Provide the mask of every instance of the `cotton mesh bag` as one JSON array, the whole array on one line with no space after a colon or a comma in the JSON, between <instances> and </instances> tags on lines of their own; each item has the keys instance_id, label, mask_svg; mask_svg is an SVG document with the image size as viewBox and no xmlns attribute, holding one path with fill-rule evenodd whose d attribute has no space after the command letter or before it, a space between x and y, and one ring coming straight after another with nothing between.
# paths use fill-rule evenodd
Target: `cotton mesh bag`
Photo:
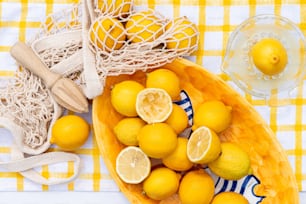
<instances>
[{"instance_id":1,"label":"cotton mesh bag","mask_svg":"<svg viewBox=\"0 0 306 204\"><path fill-rule=\"evenodd\" d=\"M137 11L133 10L133 0L116 1L112 0L84 0L79 4L74 6L72 9L52 14L46 18L40 33L36 37L36 42L33 43L32 48L43 61L45 61L49 68L76 82L81 88L88 99L92 99L102 93L107 76L117 76L121 74L132 74L138 70L145 71L148 69L157 68L167 63L171 62L178 57L187 56L194 52L197 48L198 40L198 31L195 25L185 17L174 19L168 19L154 10Z\"/></svg>"},{"instance_id":2,"label":"cotton mesh bag","mask_svg":"<svg viewBox=\"0 0 306 204\"><path fill-rule=\"evenodd\" d=\"M45 152L50 147L51 129L54 123L63 113L63 110L54 100L50 91L37 76L33 74L25 68L21 67L12 79L8 80L1 79L0 96L0 125L11 132L14 140L14 144L11 148L11 161L5 162L0 162L0 166L4 167L9 171L18 172L30 180L37 183L47 185L52 185L69 182L75 179L78 175L80 164L80 159L78 155L64 152ZM80 12L79 5L75 5L72 9L63 11L49 16L36 36L28 44L40 58L47 67L64 76L72 79L82 86L82 60L78 60L82 55L81 51L82 43ZM43 165L49 165L55 163L69 162L67 161L74 161L74 173L67 178L45 178L34 169ZM69 67L65 69L61 67Z\"/></svg>"},{"instance_id":3,"label":"cotton mesh bag","mask_svg":"<svg viewBox=\"0 0 306 204\"><path fill-rule=\"evenodd\" d=\"M89 14L91 23L88 29L87 39L83 35L83 42L88 41L88 55L94 55L94 66L101 83L103 91L106 76L117 76L121 74L132 74L138 70L145 71L148 69L157 68L167 63L171 62L178 57L187 56L194 52L197 48L198 40L198 31L194 23L190 22L186 17L175 19L167 19L155 10L133 11L133 1L123 1L119 8L116 1L105 0L95 1L92 5L92 1L85 1L89 5L94 8L94 14Z\"/></svg>"},{"instance_id":4,"label":"cotton mesh bag","mask_svg":"<svg viewBox=\"0 0 306 204\"><path fill-rule=\"evenodd\" d=\"M18 172L32 181L40 184L51 185L67 182L71 181L77 177L80 160L78 156L74 154L61 152L56 152L42 153L49 149L51 133L50 129L55 121L61 114L62 110L53 99L49 91L42 83L40 79L25 69L17 70L15 77L7 82L5 86L0 87L0 125L11 132L14 140L14 144L11 148L11 161L5 162L0 162L0 166L12 172ZM34 170L35 167L56 163L65 162L69 161L74 161L76 170L71 177L64 179L47 179Z\"/></svg>"}]
</instances>

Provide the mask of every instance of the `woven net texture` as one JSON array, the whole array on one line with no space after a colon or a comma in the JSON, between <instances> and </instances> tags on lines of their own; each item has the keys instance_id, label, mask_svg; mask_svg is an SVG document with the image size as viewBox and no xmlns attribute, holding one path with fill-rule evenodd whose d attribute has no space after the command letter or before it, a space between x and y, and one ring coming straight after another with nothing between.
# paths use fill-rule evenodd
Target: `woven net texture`
<instances>
[{"instance_id":1,"label":"woven net texture","mask_svg":"<svg viewBox=\"0 0 306 204\"><path fill-rule=\"evenodd\" d=\"M84 90L90 83L94 84L91 80L91 74L97 75L102 89L107 76L117 76L121 74L132 74L138 70L146 71L151 68L156 68L172 61L176 58L189 55L196 50L198 41L198 32L196 26L185 17L174 19L167 19L153 10L148 10L139 12L133 11L133 1L127 0L118 5L118 1L101 0L97 1L86 1L86 6L84 10L84 2L78 4L69 9L49 15L41 25L41 29L28 44L46 65L51 70L71 79ZM23 129L23 143L34 150L48 141L48 134L51 123L59 117L57 105L49 91L40 79L24 68L17 70L14 79L9 81L7 86L0 89L0 117L8 118ZM87 70L84 61L84 56L92 56L94 69ZM84 18L88 20L89 26L85 28ZM88 49L84 49L84 42L88 44Z\"/></svg>"}]
</instances>

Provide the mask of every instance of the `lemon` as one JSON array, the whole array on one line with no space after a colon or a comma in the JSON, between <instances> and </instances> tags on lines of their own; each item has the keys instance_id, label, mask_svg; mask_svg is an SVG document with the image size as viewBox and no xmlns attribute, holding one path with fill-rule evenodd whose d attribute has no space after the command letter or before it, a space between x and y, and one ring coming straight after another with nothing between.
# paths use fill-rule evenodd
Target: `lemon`
<instances>
[{"instance_id":1,"label":"lemon","mask_svg":"<svg viewBox=\"0 0 306 204\"><path fill-rule=\"evenodd\" d=\"M114 132L116 136L120 142L126 145L132 145L137 146L138 144L138 140L137 136L140 130L146 123L142 120L139 118L124 118L117 123L114 128Z\"/></svg>"},{"instance_id":2,"label":"lemon","mask_svg":"<svg viewBox=\"0 0 306 204\"><path fill-rule=\"evenodd\" d=\"M173 104L173 109L168 119L164 122L170 125L175 131L178 135L180 133L188 127L188 118L187 113L184 111L185 110L178 105L176 104Z\"/></svg>"},{"instance_id":3,"label":"lemon","mask_svg":"<svg viewBox=\"0 0 306 204\"><path fill-rule=\"evenodd\" d=\"M217 134L212 130L204 126L201 126L193 132L192 133L188 141L187 148L187 155L190 160L191 161L195 163L202 164L206 164L210 162L215 160L220 154L221 150L221 147L220 140Z\"/></svg>"},{"instance_id":4,"label":"lemon","mask_svg":"<svg viewBox=\"0 0 306 204\"><path fill-rule=\"evenodd\" d=\"M108 16L104 16L100 18L99 18L93 22L92 26L91 26L89 31L91 43L92 43L99 48L104 51L108 51L109 52L111 51L120 49L124 44L126 37L123 24L118 20L114 18Z\"/></svg>"},{"instance_id":5,"label":"lemon","mask_svg":"<svg viewBox=\"0 0 306 204\"><path fill-rule=\"evenodd\" d=\"M148 73L146 81L146 87L151 88L159 88L163 89L170 95L172 100L176 100L179 99L180 95L181 88L180 87L180 80L176 74L176 73L170 70L166 69L158 69Z\"/></svg>"},{"instance_id":6,"label":"lemon","mask_svg":"<svg viewBox=\"0 0 306 204\"><path fill-rule=\"evenodd\" d=\"M286 49L283 46L280 41L277 40L272 38L267 38L261 40L254 45L251 50L251 56L255 66L262 72L267 75L273 75L281 73L285 68L287 64L288 60L287 53Z\"/></svg>"},{"instance_id":7,"label":"lemon","mask_svg":"<svg viewBox=\"0 0 306 204\"><path fill-rule=\"evenodd\" d=\"M136 107L136 99L139 92L144 89L143 85L135 81L131 80L127 80L116 84L115 85L111 91L111 103L115 110L122 115L130 117L137 116Z\"/></svg>"},{"instance_id":8,"label":"lemon","mask_svg":"<svg viewBox=\"0 0 306 204\"><path fill-rule=\"evenodd\" d=\"M202 170L196 170L190 171L186 174L183 177L180 184L178 194L182 204L209 204L211 201L214 195L215 188L214 186L214 182L210 175L208 175L205 171L201 169Z\"/></svg>"},{"instance_id":9,"label":"lemon","mask_svg":"<svg viewBox=\"0 0 306 204\"><path fill-rule=\"evenodd\" d=\"M143 189L146 195L152 199L157 200L162 200L167 198L173 195L177 192L179 185L179 176L177 175L175 171L168 169L170 168L161 167L160 168L154 169L143 183Z\"/></svg>"},{"instance_id":10,"label":"lemon","mask_svg":"<svg viewBox=\"0 0 306 204\"><path fill-rule=\"evenodd\" d=\"M173 108L173 104L171 98L167 92L165 90L157 88L145 88L138 93L136 100L136 112L139 116L141 118L145 121L150 124L151 123L164 122L169 117L171 113Z\"/></svg>"},{"instance_id":11,"label":"lemon","mask_svg":"<svg viewBox=\"0 0 306 204\"><path fill-rule=\"evenodd\" d=\"M194 130L200 126L206 126L208 127L217 133L219 133L226 129L230 125L232 116L231 113L232 108L230 106L226 106L222 101L214 100L210 100L212 101L207 101L201 104L195 109L194 116L193 120L194 124L192 128Z\"/></svg>"},{"instance_id":12,"label":"lemon","mask_svg":"<svg viewBox=\"0 0 306 204\"><path fill-rule=\"evenodd\" d=\"M138 147L132 146L128 146L120 151L120 152L116 158L116 171L119 177L126 183L132 184L136 184L140 183L146 179L150 173L151 171L151 165L149 157Z\"/></svg>"},{"instance_id":13,"label":"lemon","mask_svg":"<svg viewBox=\"0 0 306 204\"><path fill-rule=\"evenodd\" d=\"M150 157L159 159L167 156L174 151L177 145L177 136L173 129L167 124L165 123L156 123L152 124L148 124L143 127L140 131L138 135L139 145L140 148Z\"/></svg>"},{"instance_id":14,"label":"lemon","mask_svg":"<svg viewBox=\"0 0 306 204\"><path fill-rule=\"evenodd\" d=\"M127 21L125 26L127 34L127 38L133 43L146 42L151 42L155 40L164 33L163 24L161 23L159 18L150 10L147 11L143 11L132 14Z\"/></svg>"},{"instance_id":15,"label":"lemon","mask_svg":"<svg viewBox=\"0 0 306 204\"><path fill-rule=\"evenodd\" d=\"M191 22L188 18L184 17L180 17L175 19L174 18L174 22L170 21L170 22L166 27L166 31L167 31L171 29L174 29L170 32L173 33L170 38L166 39L167 43L166 44L168 49L174 49L179 51L183 51L187 49L189 49L197 45L198 39L198 30L195 24Z\"/></svg>"},{"instance_id":16,"label":"lemon","mask_svg":"<svg viewBox=\"0 0 306 204\"><path fill-rule=\"evenodd\" d=\"M175 149L171 154L167 156L162 159L163 164L169 168L178 171L185 171L190 169L193 165L193 163L188 159L187 154L187 145L188 139L186 138L180 137L179 136L177 145Z\"/></svg>"},{"instance_id":17,"label":"lemon","mask_svg":"<svg viewBox=\"0 0 306 204\"><path fill-rule=\"evenodd\" d=\"M213 173L222 178L229 180L236 180L240 179L248 174L250 170L250 159L247 153L241 148L237 145L233 143L225 142L227 143L221 143L221 155L215 160L209 163L208 162L208 166Z\"/></svg>"},{"instance_id":18,"label":"lemon","mask_svg":"<svg viewBox=\"0 0 306 204\"><path fill-rule=\"evenodd\" d=\"M114 16L118 16L118 15L123 17L127 15L131 8L132 2L132 0L115 0L117 1L111 0L98 0L97 5L98 10L99 10L103 13L107 13L112 15Z\"/></svg>"},{"instance_id":19,"label":"lemon","mask_svg":"<svg viewBox=\"0 0 306 204\"><path fill-rule=\"evenodd\" d=\"M87 140L89 136L90 131L90 127L88 123L82 117L75 115L65 115L55 121L54 125L52 126L50 143L55 144L65 151L73 151L77 149L83 145Z\"/></svg>"},{"instance_id":20,"label":"lemon","mask_svg":"<svg viewBox=\"0 0 306 204\"><path fill-rule=\"evenodd\" d=\"M247 199L242 195L238 193L234 192L223 192L216 195L211 203L212 204L247 204L249 203Z\"/></svg>"}]
</instances>

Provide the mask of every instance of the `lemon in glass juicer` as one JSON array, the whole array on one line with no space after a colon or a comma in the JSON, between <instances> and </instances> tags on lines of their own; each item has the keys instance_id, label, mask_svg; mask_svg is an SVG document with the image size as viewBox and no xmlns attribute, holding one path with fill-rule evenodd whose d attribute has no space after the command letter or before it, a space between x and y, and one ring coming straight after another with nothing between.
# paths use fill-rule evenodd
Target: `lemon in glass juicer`
<instances>
[{"instance_id":1,"label":"lemon in glass juicer","mask_svg":"<svg viewBox=\"0 0 306 204\"><path fill-rule=\"evenodd\" d=\"M276 15L264 14L249 18L237 27L230 36L227 46L224 60L222 66L222 71L226 73L235 83L239 87L246 92L254 96L268 99L274 94L282 92L290 93L295 88L300 85L306 72L305 68L306 52L306 42L303 34L296 25L286 18Z\"/></svg>"}]
</instances>

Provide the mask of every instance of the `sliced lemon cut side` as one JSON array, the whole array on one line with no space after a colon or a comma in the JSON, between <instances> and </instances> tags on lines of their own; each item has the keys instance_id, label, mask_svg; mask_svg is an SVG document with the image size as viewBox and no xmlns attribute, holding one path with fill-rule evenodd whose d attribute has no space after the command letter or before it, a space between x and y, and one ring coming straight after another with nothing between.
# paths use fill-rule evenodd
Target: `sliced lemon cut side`
<instances>
[{"instance_id":1,"label":"sliced lemon cut side","mask_svg":"<svg viewBox=\"0 0 306 204\"><path fill-rule=\"evenodd\" d=\"M147 178L151 170L151 165L149 157L139 148L134 146L130 146L125 148L124 148L118 155L116 159L116 171L119 177L126 183L132 184L136 184L140 183L146 178Z\"/></svg>"},{"instance_id":2,"label":"sliced lemon cut side","mask_svg":"<svg viewBox=\"0 0 306 204\"><path fill-rule=\"evenodd\" d=\"M136 101L136 111L139 116L140 117L145 121L150 124L154 123L163 122L169 117L172 111L173 107L172 100L170 96L165 90L158 88L146 88L144 89L138 93Z\"/></svg>"},{"instance_id":3,"label":"sliced lemon cut side","mask_svg":"<svg viewBox=\"0 0 306 204\"><path fill-rule=\"evenodd\" d=\"M220 155L221 149L221 145L220 140L217 134L212 130L205 126L200 126L202 127L197 128L191 135L188 141L187 146L187 155L190 161L200 164L206 164L210 162L215 160Z\"/></svg>"}]
</instances>

